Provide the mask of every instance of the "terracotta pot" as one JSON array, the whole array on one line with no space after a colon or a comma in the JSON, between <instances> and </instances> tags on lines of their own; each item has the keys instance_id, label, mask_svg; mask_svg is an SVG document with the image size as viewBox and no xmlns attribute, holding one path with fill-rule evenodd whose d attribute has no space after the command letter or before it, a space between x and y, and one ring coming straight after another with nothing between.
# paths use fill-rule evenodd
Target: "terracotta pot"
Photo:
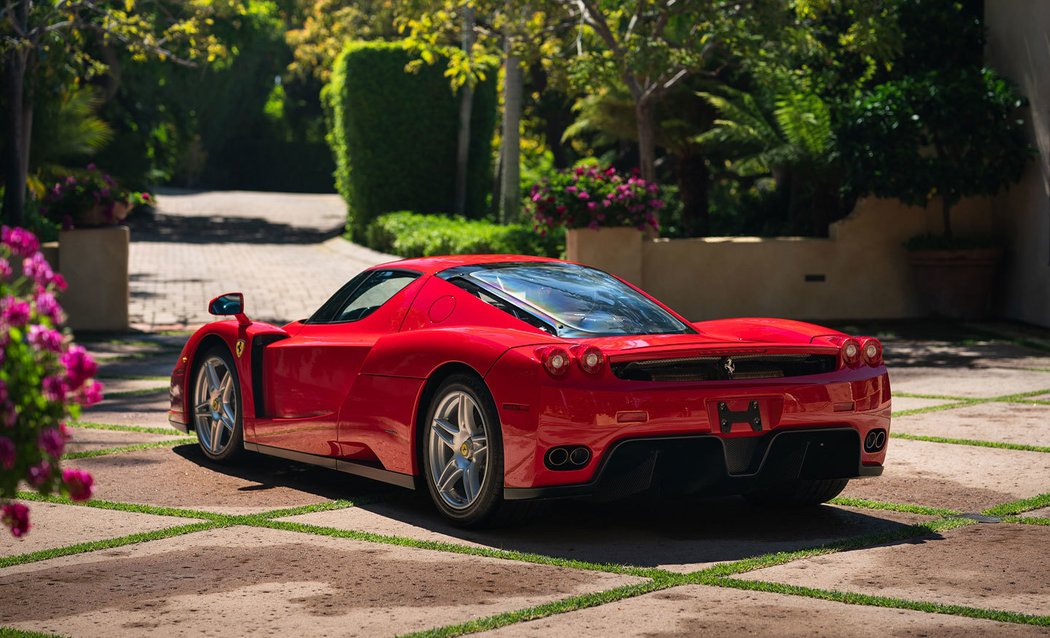
<instances>
[{"instance_id":1,"label":"terracotta pot","mask_svg":"<svg viewBox=\"0 0 1050 638\"><path fill-rule=\"evenodd\" d=\"M1003 248L986 248L980 249L946 250L915 250L908 254L921 300L928 312L935 315L961 319L980 319L989 316L990 302L997 267L1003 256Z\"/></svg>"}]
</instances>

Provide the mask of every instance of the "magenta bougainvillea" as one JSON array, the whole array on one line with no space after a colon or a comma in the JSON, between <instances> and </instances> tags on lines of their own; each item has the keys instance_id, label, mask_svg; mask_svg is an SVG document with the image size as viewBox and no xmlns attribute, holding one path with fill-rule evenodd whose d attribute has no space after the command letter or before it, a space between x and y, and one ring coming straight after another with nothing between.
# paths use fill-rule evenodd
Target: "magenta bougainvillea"
<instances>
[{"instance_id":1,"label":"magenta bougainvillea","mask_svg":"<svg viewBox=\"0 0 1050 638\"><path fill-rule=\"evenodd\" d=\"M639 178L635 172L624 174L611 167L581 166L556 173L531 187L527 205L539 230L546 231L560 226L568 228L636 227L640 230L658 230L658 213L664 206L664 201L660 198L658 185Z\"/></svg>"},{"instance_id":2,"label":"magenta bougainvillea","mask_svg":"<svg viewBox=\"0 0 1050 638\"><path fill-rule=\"evenodd\" d=\"M61 468L61 459L70 436L66 421L79 417L80 408L102 400L102 384L93 379L98 367L85 349L72 343L69 333L63 329L65 317L56 297L67 286L61 275L54 272L40 251L38 239L28 230L3 226L0 238L0 520L14 536L21 537L30 530L29 508L13 501L22 482L43 494L58 492L76 500L90 499L93 489L93 478L82 470Z\"/></svg>"},{"instance_id":3,"label":"magenta bougainvillea","mask_svg":"<svg viewBox=\"0 0 1050 638\"><path fill-rule=\"evenodd\" d=\"M92 164L88 164L86 168L64 176L49 186L41 204L41 212L54 222L66 229L79 227L103 226L116 224L122 221L130 209L142 204L152 204L152 196L147 192L132 191L121 187L113 177Z\"/></svg>"}]
</instances>

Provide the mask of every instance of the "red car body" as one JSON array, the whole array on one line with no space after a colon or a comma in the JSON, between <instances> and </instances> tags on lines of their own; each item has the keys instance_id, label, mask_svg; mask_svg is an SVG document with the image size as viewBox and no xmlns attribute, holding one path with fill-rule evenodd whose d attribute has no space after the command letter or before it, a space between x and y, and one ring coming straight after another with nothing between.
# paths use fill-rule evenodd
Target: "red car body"
<instances>
[{"instance_id":1,"label":"red car body","mask_svg":"<svg viewBox=\"0 0 1050 638\"><path fill-rule=\"evenodd\" d=\"M172 375L169 420L179 430L193 429L190 380L201 350L221 345L233 354L240 387L244 447L412 487L422 470L420 437L430 394L441 378L453 372L470 373L483 381L497 408L503 443L503 497L507 499L584 495L615 496L635 492L660 482L690 491L742 491L780 477L845 478L881 474L891 413L889 376L880 355L865 361L844 346L868 343L818 325L778 319L734 319L689 323L696 333L564 339L541 331L441 278L440 273L459 266L550 261L524 256L454 256L404 260L375 267L416 272L419 276L365 318L345 323L292 322L281 327L245 319L217 321L203 326L187 341ZM677 365L739 366L741 362L792 361L802 356L832 362L817 374L733 377L693 381L645 371L651 378L633 378L623 370L667 369ZM556 376L543 364L550 347L568 350L574 363ZM550 451L561 446L570 452L580 446L580 466L552 467ZM597 370L586 371L578 364L582 347L598 347L603 361Z\"/></svg>"}]
</instances>

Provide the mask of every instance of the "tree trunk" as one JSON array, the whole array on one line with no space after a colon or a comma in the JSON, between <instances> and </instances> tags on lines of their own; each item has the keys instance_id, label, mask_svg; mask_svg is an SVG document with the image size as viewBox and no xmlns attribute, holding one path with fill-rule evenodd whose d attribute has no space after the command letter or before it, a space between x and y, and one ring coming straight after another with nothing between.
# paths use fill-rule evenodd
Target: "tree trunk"
<instances>
[{"instance_id":1,"label":"tree trunk","mask_svg":"<svg viewBox=\"0 0 1050 638\"><path fill-rule=\"evenodd\" d=\"M522 104L522 76L519 57L512 53L510 38L507 37L505 47L504 112L502 132L503 149L501 166L502 172L500 218L503 223L509 223L517 220L519 213L521 195L520 190L520 123Z\"/></svg>"},{"instance_id":2,"label":"tree trunk","mask_svg":"<svg viewBox=\"0 0 1050 638\"><path fill-rule=\"evenodd\" d=\"M470 126L474 93L473 85L468 82L462 86L460 93L459 120L455 192L454 197L454 212L461 215L466 214L466 204L471 130ZM465 7L463 17L462 46L465 53L469 56L474 42L474 12L472 8Z\"/></svg>"},{"instance_id":3,"label":"tree trunk","mask_svg":"<svg viewBox=\"0 0 1050 638\"><path fill-rule=\"evenodd\" d=\"M704 236L709 233L709 194L710 174L703 155L692 153L687 153L679 157L678 166L678 177L679 197L682 203L681 222L683 236L689 237Z\"/></svg>"},{"instance_id":4,"label":"tree trunk","mask_svg":"<svg viewBox=\"0 0 1050 638\"><path fill-rule=\"evenodd\" d=\"M635 109L636 113L639 151L639 160L641 177L648 181L655 181L655 127L651 103L647 100L636 101Z\"/></svg>"},{"instance_id":5,"label":"tree trunk","mask_svg":"<svg viewBox=\"0 0 1050 638\"><path fill-rule=\"evenodd\" d=\"M5 162L3 216L6 222L13 226L22 226L25 222L25 195L28 154L28 137L25 119L24 84L27 56L26 52L12 49L7 58L4 77L7 112L5 120Z\"/></svg>"}]
</instances>

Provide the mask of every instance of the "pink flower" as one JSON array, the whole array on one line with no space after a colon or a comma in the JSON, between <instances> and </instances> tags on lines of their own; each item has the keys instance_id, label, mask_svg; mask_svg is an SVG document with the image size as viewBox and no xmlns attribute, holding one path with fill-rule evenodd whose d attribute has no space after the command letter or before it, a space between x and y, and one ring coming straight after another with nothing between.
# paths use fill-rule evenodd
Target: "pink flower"
<instances>
[{"instance_id":1,"label":"pink flower","mask_svg":"<svg viewBox=\"0 0 1050 638\"><path fill-rule=\"evenodd\" d=\"M45 398L50 401L57 402L65 402L66 394L69 390L64 379L56 376L49 376L42 379L42 391Z\"/></svg>"},{"instance_id":2,"label":"pink flower","mask_svg":"<svg viewBox=\"0 0 1050 638\"><path fill-rule=\"evenodd\" d=\"M59 422L59 430L65 442L72 439L73 435L72 431L65 422Z\"/></svg>"},{"instance_id":3,"label":"pink flower","mask_svg":"<svg viewBox=\"0 0 1050 638\"><path fill-rule=\"evenodd\" d=\"M564 189L566 193L573 194L577 193L578 192L578 188L574 186L569 186Z\"/></svg>"},{"instance_id":4,"label":"pink flower","mask_svg":"<svg viewBox=\"0 0 1050 638\"><path fill-rule=\"evenodd\" d=\"M56 274L53 275L51 283L60 291L64 291L69 287L64 277L60 274Z\"/></svg>"},{"instance_id":5,"label":"pink flower","mask_svg":"<svg viewBox=\"0 0 1050 638\"><path fill-rule=\"evenodd\" d=\"M24 504L18 503L10 503L0 506L0 519L10 530L12 535L17 538L26 534L30 530L29 513L29 509Z\"/></svg>"},{"instance_id":6,"label":"pink flower","mask_svg":"<svg viewBox=\"0 0 1050 638\"><path fill-rule=\"evenodd\" d=\"M30 327L28 335L28 340L30 344L39 350L54 352L56 353L61 352L63 338L61 333L38 324L35 324Z\"/></svg>"},{"instance_id":7,"label":"pink flower","mask_svg":"<svg viewBox=\"0 0 1050 638\"><path fill-rule=\"evenodd\" d=\"M36 295L35 301L36 309L38 313L49 318L54 325L60 325L64 319L63 312L54 295L48 292L41 292Z\"/></svg>"},{"instance_id":8,"label":"pink flower","mask_svg":"<svg viewBox=\"0 0 1050 638\"><path fill-rule=\"evenodd\" d=\"M38 442L40 449L44 451L47 455L55 459L59 459L64 451L65 439L59 428L50 427L42 430L38 436Z\"/></svg>"},{"instance_id":9,"label":"pink flower","mask_svg":"<svg viewBox=\"0 0 1050 638\"><path fill-rule=\"evenodd\" d=\"M51 464L46 460L42 460L41 462L30 467L28 471L27 480L32 487L38 488L48 481L52 472Z\"/></svg>"},{"instance_id":10,"label":"pink flower","mask_svg":"<svg viewBox=\"0 0 1050 638\"><path fill-rule=\"evenodd\" d=\"M69 390L74 390L78 388L82 385L96 373L97 369L97 365L84 348L74 344L61 358L61 363L66 369L66 378Z\"/></svg>"},{"instance_id":11,"label":"pink flower","mask_svg":"<svg viewBox=\"0 0 1050 638\"><path fill-rule=\"evenodd\" d=\"M100 403L103 397L103 384L96 380L84 385L78 393L77 399L81 406L88 407Z\"/></svg>"},{"instance_id":12,"label":"pink flower","mask_svg":"<svg viewBox=\"0 0 1050 638\"><path fill-rule=\"evenodd\" d=\"M63 481L71 499L75 501L80 501L89 499L92 495L94 490L93 483L93 478L88 472L77 469L67 469L63 471Z\"/></svg>"},{"instance_id":13,"label":"pink flower","mask_svg":"<svg viewBox=\"0 0 1050 638\"><path fill-rule=\"evenodd\" d=\"M35 235L31 232L22 228L10 228L4 225L0 230L0 241L10 249L14 254L24 257L29 257L38 252L40 245Z\"/></svg>"},{"instance_id":14,"label":"pink flower","mask_svg":"<svg viewBox=\"0 0 1050 638\"><path fill-rule=\"evenodd\" d=\"M587 203L587 206L588 210L593 211L597 209L598 203L593 201Z\"/></svg>"},{"instance_id":15,"label":"pink flower","mask_svg":"<svg viewBox=\"0 0 1050 638\"><path fill-rule=\"evenodd\" d=\"M7 470L13 469L16 457L14 444L9 438L0 436L0 466Z\"/></svg>"},{"instance_id":16,"label":"pink flower","mask_svg":"<svg viewBox=\"0 0 1050 638\"><path fill-rule=\"evenodd\" d=\"M7 296L0 304L0 319L9 326L16 327L22 327L27 323L30 317L30 305L13 296Z\"/></svg>"},{"instance_id":17,"label":"pink flower","mask_svg":"<svg viewBox=\"0 0 1050 638\"><path fill-rule=\"evenodd\" d=\"M590 198L590 194L586 191L582 191L578 193L577 197L582 200L586 200Z\"/></svg>"},{"instance_id":18,"label":"pink flower","mask_svg":"<svg viewBox=\"0 0 1050 638\"><path fill-rule=\"evenodd\" d=\"M12 270L9 263L7 259L0 258L0 278L6 279L10 277L12 273Z\"/></svg>"},{"instance_id":19,"label":"pink flower","mask_svg":"<svg viewBox=\"0 0 1050 638\"><path fill-rule=\"evenodd\" d=\"M150 193L146 192L141 192L141 197L144 201L148 202L152 199Z\"/></svg>"},{"instance_id":20,"label":"pink flower","mask_svg":"<svg viewBox=\"0 0 1050 638\"><path fill-rule=\"evenodd\" d=\"M18 413L14 405L9 402L5 402L2 407L2 414L4 426L7 428L12 428L17 422Z\"/></svg>"},{"instance_id":21,"label":"pink flower","mask_svg":"<svg viewBox=\"0 0 1050 638\"><path fill-rule=\"evenodd\" d=\"M86 169L90 171L92 171L96 170L96 164L92 162L86 165Z\"/></svg>"}]
</instances>

